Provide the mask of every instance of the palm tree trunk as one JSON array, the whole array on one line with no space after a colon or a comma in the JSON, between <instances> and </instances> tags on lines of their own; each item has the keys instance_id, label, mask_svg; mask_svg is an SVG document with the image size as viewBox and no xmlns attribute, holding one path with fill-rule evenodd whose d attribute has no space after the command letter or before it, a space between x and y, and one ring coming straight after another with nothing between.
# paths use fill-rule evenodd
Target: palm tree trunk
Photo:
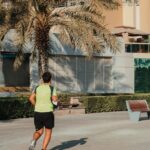
<instances>
[{"instance_id":1,"label":"palm tree trunk","mask_svg":"<svg viewBox=\"0 0 150 150\"><path fill-rule=\"evenodd\" d=\"M48 21L46 16L45 14L41 14L40 16L39 14L39 19L36 23L35 32L35 44L39 54L38 64L39 70L39 76L41 77L44 72L48 71L48 53L49 45L48 47L49 35L49 29L50 29L48 25Z\"/></svg>"},{"instance_id":2,"label":"palm tree trunk","mask_svg":"<svg viewBox=\"0 0 150 150\"><path fill-rule=\"evenodd\" d=\"M45 50L40 49L39 52L39 59L38 63L39 73L40 78L41 77L43 73L48 71L48 55L46 51L45 53Z\"/></svg>"}]
</instances>

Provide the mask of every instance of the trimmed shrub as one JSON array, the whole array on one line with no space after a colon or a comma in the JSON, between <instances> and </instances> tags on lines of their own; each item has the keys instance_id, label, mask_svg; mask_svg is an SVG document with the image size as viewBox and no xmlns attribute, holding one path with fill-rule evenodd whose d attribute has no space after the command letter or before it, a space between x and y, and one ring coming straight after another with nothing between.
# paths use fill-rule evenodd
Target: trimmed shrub
<instances>
[{"instance_id":1,"label":"trimmed shrub","mask_svg":"<svg viewBox=\"0 0 150 150\"><path fill-rule=\"evenodd\" d=\"M28 100L28 99L29 94L28 96L14 97L1 97L0 100L0 120L12 119L19 118L23 118L32 117L34 114L34 108L30 103ZM71 96L78 96L74 94L67 94L63 93L65 94L60 94L58 95L58 99L60 99L63 104L68 104Z\"/></svg>"},{"instance_id":2,"label":"trimmed shrub","mask_svg":"<svg viewBox=\"0 0 150 150\"><path fill-rule=\"evenodd\" d=\"M23 118L32 117L33 115L33 107L29 102L27 98L28 97L12 97L8 98L0 98L0 120L11 119L19 118Z\"/></svg>"},{"instance_id":3,"label":"trimmed shrub","mask_svg":"<svg viewBox=\"0 0 150 150\"><path fill-rule=\"evenodd\" d=\"M91 96L72 94L59 94L58 97L61 101L63 103L64 103L68 104L71 96L81 96L81 97L80 101L83 102L86 110L86 113L106 112L115 111L124 111L126 110L126 106L125 101L128 100L139 100L146 99L149 105L150 105L150 94L142 94L124 95L119 95L111 96L113 95L105 96ZM11 119L19 118L23 118L32 117L34 113L34 109L32 105L29 103L28 98L29 97L7 97L5 98L0 98L0 120Z\"/></svg>"},{"instance_id":4,"label":"trimmed shrub","mask_svg":"<svg viewBox=\"0 0 150 150\"><path fill-rule=\"evenodd\" d=\"M150 105L150 94L135 94L133 95L124 95L108 96L92 96L82 97L81 100L84 104L85 105L86 113L105 112L118 111L123 111L127 110L125 101L128 100L139 100L146 99L149 105Z\"/></svg>"}]
</instances>

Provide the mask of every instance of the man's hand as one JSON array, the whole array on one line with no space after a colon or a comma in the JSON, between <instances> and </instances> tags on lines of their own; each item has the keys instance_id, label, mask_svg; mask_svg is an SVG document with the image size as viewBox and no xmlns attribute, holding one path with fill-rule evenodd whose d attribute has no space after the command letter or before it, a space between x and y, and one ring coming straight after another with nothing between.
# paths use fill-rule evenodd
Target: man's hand
<instances>
[{"instance_id":1,"label":"man's hand","mask_svg":"<svg viewBox=\"0 0 150 150\"><path fill-rule=\"evenodd\" d=\"M57 102L58 100L57 96L52 96L52 101Z\"/></svg>"}]
</instances>

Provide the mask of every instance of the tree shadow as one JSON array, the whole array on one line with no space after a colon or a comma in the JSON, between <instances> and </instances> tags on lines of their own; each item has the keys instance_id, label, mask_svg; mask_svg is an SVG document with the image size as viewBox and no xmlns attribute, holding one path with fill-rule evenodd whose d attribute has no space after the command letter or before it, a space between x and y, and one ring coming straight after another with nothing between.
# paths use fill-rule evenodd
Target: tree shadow
<instances>
[{"instance_id":1,"label":"tree shadow","mask_svg":"<svg viewBox=\"0 0 150 150\"><path fill-rule=\"evenodd\" d=\"M21 66L16 70L14 70L13 63L14 65L15 58L15 54L8 53L4 53L3 55L2 66L2 70L4 77L4 83L6 87L14 87L18 86L23 87L29 87L30 83L29 66L29 56L28 54L24 55L24 60Z\"/></svg>"},{"instance_id":2,"label":"tree shadow","mask_svg":"<svg viewBox=\"0 0 150 150\"><path fill-rule=\"evenodd\" d=\"M4 124L5 123L11 123L15 121L14 119L10 119L2 120L0 118L0 123Z\"/></svg>"},{"instance_id":3,"label":"tree shadow","mask_svg":"<svg viewBox=\"0 0 150 150\"><path fill-rule=\"evenodd\" d=\"M56 146L49 150L64 150L74 147L78 145L84 145L87 141L88 138L82 138L78 140L76 140L66 141L61 143L60 145Z\"/></svg>"},{"instance_id":4,"label":"tree shadow","mask_svg":"<svg viewBox=\"0 0 150 150\"><path fill-rule=\"evenodd\" d=\"M96 56L102 56L102 54L96 54L90 59L87 58L87 51L71 47L71 46L64 44L62 44L58 37L57 33L50 33L50 41L49 45L51 46L51 52L49 49L49 69L52 74L53 78L53 84L61 91L66 92L68 91L74 93L89 93L102 92L109 88L110 77L112 68L112 58L98 57ZM110 66L110 71L107 69L103 69L107 67L105 66ZM107 84L106 86L104 85Z\"/></svg>"}]
</instances>

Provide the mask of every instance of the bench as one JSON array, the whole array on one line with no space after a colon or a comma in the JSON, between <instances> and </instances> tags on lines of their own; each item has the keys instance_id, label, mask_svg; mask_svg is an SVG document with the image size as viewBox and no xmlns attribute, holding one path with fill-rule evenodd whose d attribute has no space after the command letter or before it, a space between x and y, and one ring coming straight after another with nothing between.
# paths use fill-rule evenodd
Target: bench
<instances>
[{"instance_id":1,"label":"bench","mask_svg":"<svg viewBox=\"0 0 150 150\"><path fill-rule=\"evenodd\" d=\"M78 107L82 105L80 101L79 102L80 97L70 97L70 102L69 103L71 108L74 107Z\"/></svg>"},{"instance_id":2,"label":"bench","mask_svg":"<svg viewBox=\"0 0 150 150\"><path fill-rule=\"evenodd\" d=\"M80 97L70 97L70 101L65 103L61 103L60 101L59 109L68 108L69 108L69 109L74 107L78 107L82 105L79 100Z\"/></svg>"},{"instance_id":3,"label":"bench","mask_svg":"<svg viewBox=\"0 0 150 150\"><path fill-rule=\"evenodd\" d=\"M61 103L60 101L58 109L60 110L64 109L69 108L70 105L67 103Z\"/></svg>"},{"instance_id":4,"label":"bench","mask_svg":"<svg viewBox=\"0 0 150 150\"><path fill-rule=\"evenodd\" d=\"M69 101L70 109L70 114L85 114L85 108L81 102L80 101L80 97L70 97L70 103Z\"/></svg>"},{"instance_id":5,"label":"bench","mask_svg":"<svg viewBox=\"0 0 150 150\"><path fill-rule=\"evenodd\" d=\"M70 97L70 101L66 103L60 103L59 108L58 108L56 112L55 110L55 114L63 115L64 114L85 114L85 108L81 102L80 101L80 97Z\"/></svg>"},{"instance_id":6,"label":"bench","mask_svg":"<svg viewBox=\"0 0 150 150\"><path fill-rule=\"evenodd\" d=\"M135 121L139 121L140 119L141 112L142 113L147 113L148 117L149 120L150 116L150 110L146 100L127 100L126 103L127 108L130 120Z\"/></svg>"}]
</instances>

